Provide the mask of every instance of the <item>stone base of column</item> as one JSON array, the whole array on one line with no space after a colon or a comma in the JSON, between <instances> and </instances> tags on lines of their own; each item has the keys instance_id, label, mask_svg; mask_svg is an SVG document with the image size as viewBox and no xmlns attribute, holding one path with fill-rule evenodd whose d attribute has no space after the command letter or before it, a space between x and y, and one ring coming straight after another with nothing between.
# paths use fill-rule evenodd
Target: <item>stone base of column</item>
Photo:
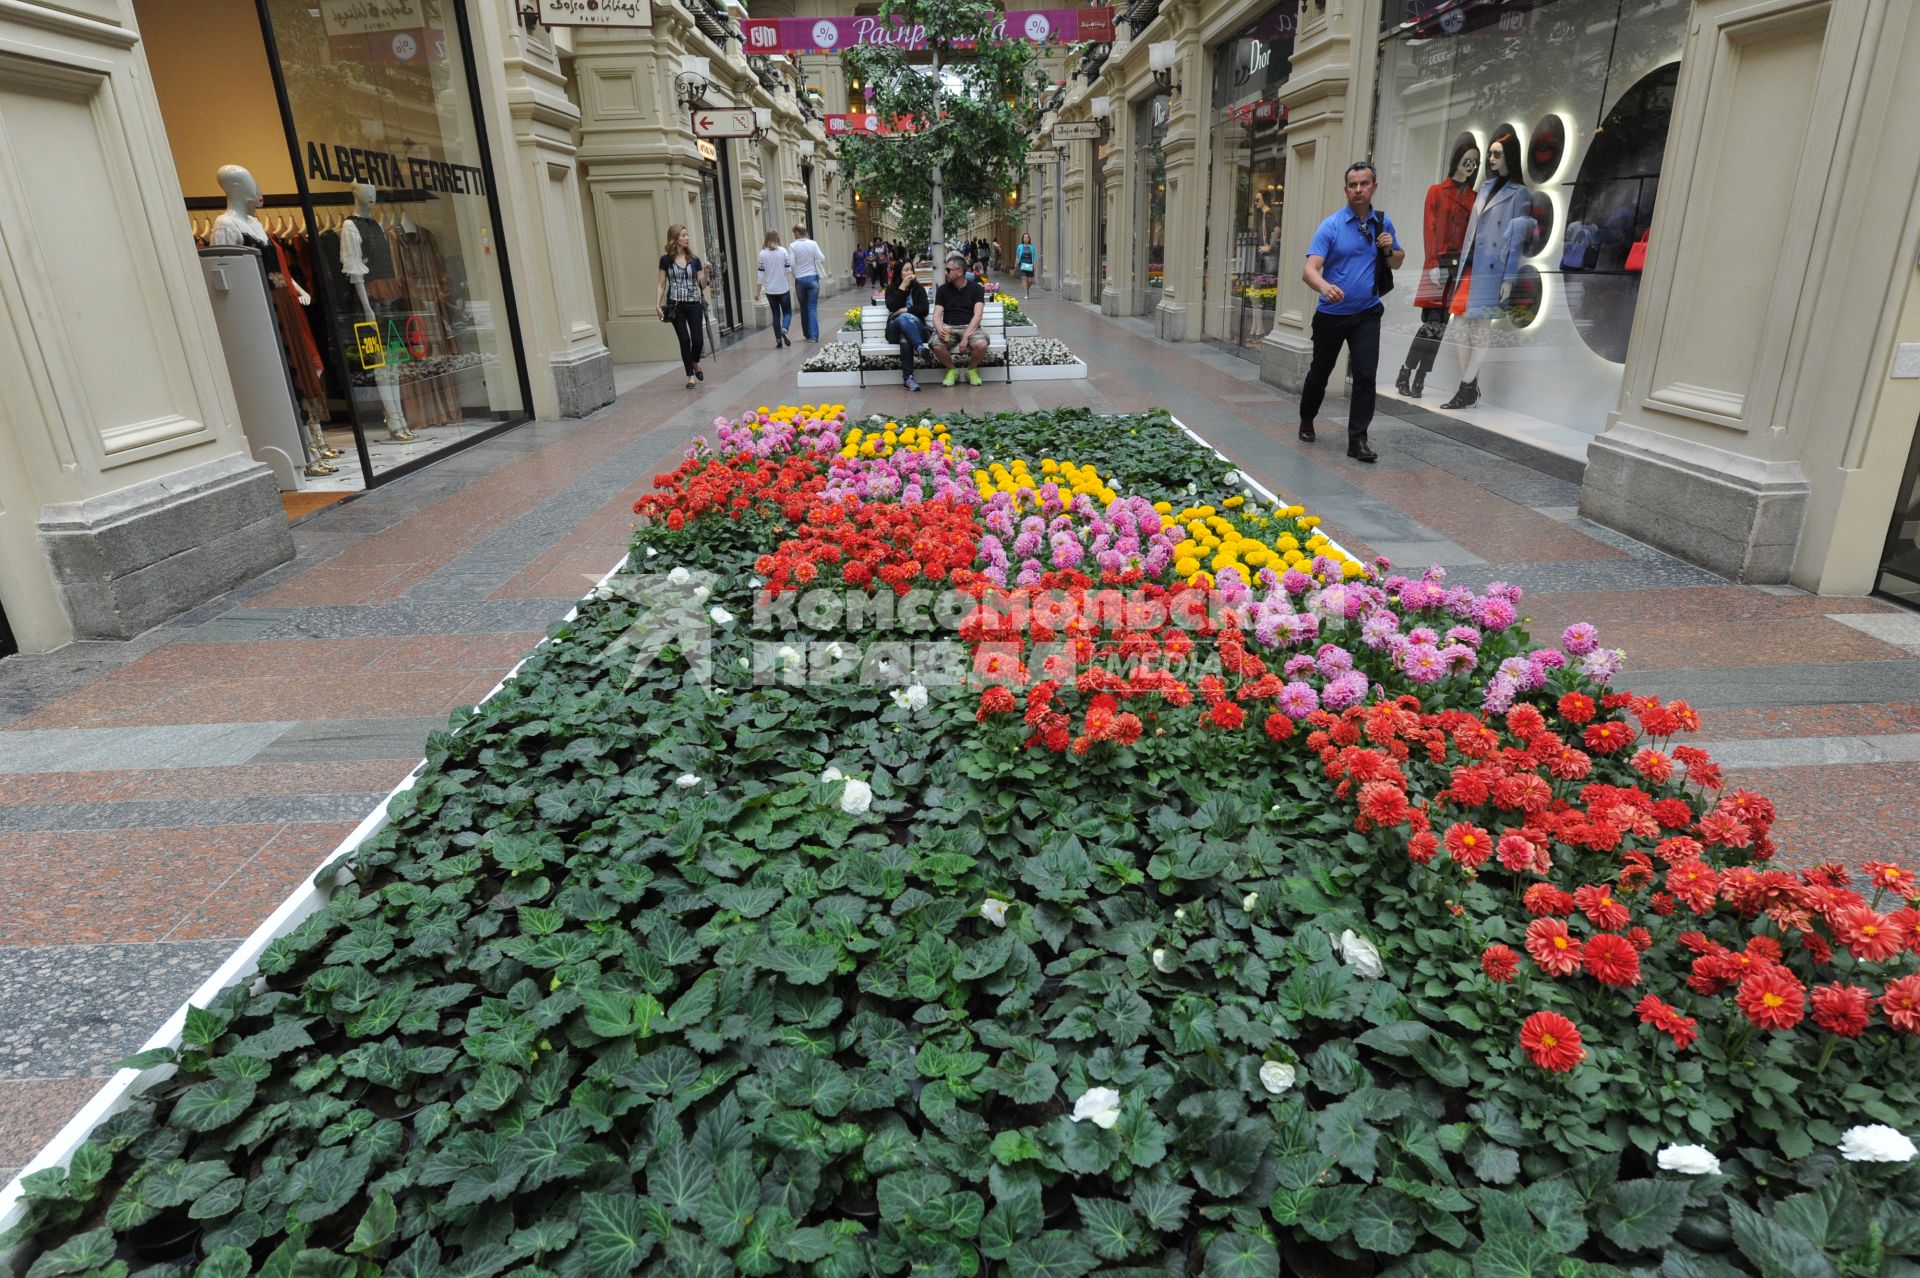
<instances>
[{"instance_id":1,"label":"stone base of column","mask_svg":"<svg viewBox=\"0 0 1920 1278\"><path fill-rule=\"evenodd\" d=\"M1183 303L1163 301L1156 306L1154 317L1156 334L1161 340L1177 342L1189 340L1189 310Z\"/></svg>"},{"instance_id":2,"label":"stone base of column","mask_svg":"<svg viewBox=\"0 0 1920 1278\"><path fill-rule=\"evenodd\" d=\"M1112 283L1104 283L1101 288L1099 296L1099 303L1102 314L1112 316L1117 316L1123 314L1119 290Z\"/></svg>"},{"instance_id":3,"label":"stone base of column","mask_svg":"<svg viewBox=\"0 0 1920 1278\"><path fill-rule=\"evenodd\" d=\"M1080 302L1084 296L1084 284L1078 277L1068 276L1062 279L1061 286L1061 296L1067 301Z\"/></svg>"},{"instance_id":4,"label":"stone base of column","mask_svg":"<svg viewBox=\"0 0 1920 1278\"><path fill-rule=\"evenodd\" d=\"M270 468L241 454L232 455L86 501L42 507L37 529L76 639L128 639L293 558L295 547L277 483Z\"/></svg>"},{"instance_id":5,"label":"stone base of column","mask_svg":"<svg viewBox=\"0 0 1920 1278\"><path fill-rule=\"evenodd\" d=\"M1297 395L1303 389L1312 361L1312 347L1309 341L1276 327L1262 339L1260 357L1260 375L1262 382Z\"/></svg>"},{"instance_id":6,"label":"stone base of column","mask_svg":"<svg viewBox=\"0 0 1920 1278\"><path fill-rule=\"evenodd\" d=\"M1739 582L1756 585L1788 582L1811 489L1797 462L1769 462L1618 422L1590 444L1579 509L1583 516Z\"/></svg>"},{"instance_id":7,"label":"stone base of column","mask_svg":"<svg viewBox=\"0 0 1920 1278\"><path fill-rule=\"evenodd\" d=\"M555 380L559 415L564 418L583 417L612 402L616 396L612 352L604 345L597 345L584 351L562 353L552 357L550 364Z\"/></svg>"}]
</instances>

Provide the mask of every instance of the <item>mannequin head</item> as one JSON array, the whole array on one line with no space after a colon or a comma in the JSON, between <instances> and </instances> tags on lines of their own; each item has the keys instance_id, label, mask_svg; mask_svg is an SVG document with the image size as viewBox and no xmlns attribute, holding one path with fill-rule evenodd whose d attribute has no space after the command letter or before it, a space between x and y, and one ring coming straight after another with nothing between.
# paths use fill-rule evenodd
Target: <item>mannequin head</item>
<instances>
[{"instance_id":1,"label":"mannequin head","mask_svg":"<svg viewBox=\"0 0 1920 1278\"><path fill-rule=\"evenodd\" d=\"M1459 183L1471 184L1477 176L1480 165L1479 148L1477 142L1471 134L1463 133L1456 138L1450 154L1446 174L1447 179Z\"/></svg>"},{"instance_id":2,"label":"mannequin head","mask_svg":"<svg viewBox=\"0 0 1920 1278\"><path fill-rule=\"evenodd\" d=\"M377 201L377 190L372 184L354 184L353 191L356 210L363 214L369 213Z\"/></svg>"},{"instance_id":3,"label":"mannequin head","mask_svg":"<svg viewBox=\"0 0 1920 1278\"><path fill-rule=\"evenodd\" d=\"M1510 125L1503 125L1493 135L1488 147L1485 177L1501 181L1518 183L1522 181L1520 165L1523 159L1523 152L1516 130Z\"/></svg>"},{"instance_id":4,"label":"mannequin head","mask_svg":"<svg viewBox=\"0 0 1920 1278\"><path fill-rule=\"evenodd\" d=\"M1505 142L1496 141L1491 146L1489 152L1489 171L1492 176L1505 178L1511 175L1505 149Z\"/></svg>"},{"instance_id":5,"label":"mannequin head","mask_svg":"<svg viewBox=\"0 0 1920 1278\"><path fill-rule=\"evenodd\" d=\"M216 180L227 197L230 208L245 215L251 215L260 206L262 199L258 184L249 171L239 165L226 165L217 170Z\"/></svg>"}]
</instances>

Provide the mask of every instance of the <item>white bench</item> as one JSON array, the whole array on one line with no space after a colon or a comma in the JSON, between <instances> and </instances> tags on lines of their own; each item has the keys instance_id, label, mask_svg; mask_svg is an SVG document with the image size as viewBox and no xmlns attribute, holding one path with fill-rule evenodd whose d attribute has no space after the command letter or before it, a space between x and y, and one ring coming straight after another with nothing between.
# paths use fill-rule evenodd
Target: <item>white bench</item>
<instances>
[{"instance_id":1,"label":"white bench","mask_svg":"<svg viewBox=\"0 0 1920 1278\"><path fill-rule=\"evenodd\" d=\"M899 356L899 344L887 338L889 312L886 307L869 305L861 307L861 325L858 366L862 387L869 360ZM1012 381L1012 370L1008 352L1004 304L990 301L984 304L979 332L987 338L989 357L1000 355L1007 370L1007 381ZM955 350L956 362L963 353Z\"/></svg>"}]
</instances>

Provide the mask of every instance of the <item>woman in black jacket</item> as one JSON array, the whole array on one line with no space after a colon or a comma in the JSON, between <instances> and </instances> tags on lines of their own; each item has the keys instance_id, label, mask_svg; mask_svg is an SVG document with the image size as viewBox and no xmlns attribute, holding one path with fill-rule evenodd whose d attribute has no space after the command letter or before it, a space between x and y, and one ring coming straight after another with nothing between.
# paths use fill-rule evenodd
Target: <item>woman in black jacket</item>
<instances>
[{"instance_id":1,"label":"woman in black jacket","mask_svg":"<svg viewBox=\"0 0 1920 1278\"><path fill-rule=\"evenodd\" d=\"M888 340L898 342L905 389L917 392L920 388L914 374L917 353L925 348L929 334L928 325L929 301L925 287L916 280L913 263L903 259L893 264L892 275L886 291L885 302L889 315L887 330Z\"/></svg>"}]
</instances>

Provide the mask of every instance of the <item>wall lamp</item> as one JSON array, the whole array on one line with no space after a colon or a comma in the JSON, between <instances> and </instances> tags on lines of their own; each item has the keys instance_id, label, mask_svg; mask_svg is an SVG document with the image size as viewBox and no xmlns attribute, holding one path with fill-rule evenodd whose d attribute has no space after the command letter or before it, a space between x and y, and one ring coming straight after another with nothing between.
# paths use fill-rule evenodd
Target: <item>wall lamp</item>
<instances>
[{"instance_id":1,"label":"wall lamp","mask_svg":"<svg viewBox=\"0 0 1920 1278\"><path fill-rule=\"evenodd\" d=\"M1176 42L1169 40L1149 44L1149 68L1156 83L1162 91L1177 96L1181 90L1180 84L1173 79L1177 47Z\"/></svg>"},{"instance_id":2,"label":"wall lamp","mask_svg":"<svg viewBox=\"0 0 1920 1278\"><path fill-rule=\"evenodd\" d=\"M773 112L771 108L754 107L753 114L755 128L751 140L758 141L763 140L771 130L773 122Z\"/></svg>"},{"instance_id":3,"label":"wall lamp","mask_svg":"<svg viewBox=\"0 0 1920 1278\"><path fill-rule=\"evenodd\" d=\"M690 109L704 101L711 86L711 66L709 57L683 54L680 61L680 70L674 80L676 99L684 107Z\"/></svg>"},{"instance_id":4,"label":"wall lamp","mask_svg":"<svg viewBox=\"0 0 1920 1278\"><path fill-rule=\"evenodd\" d=\"M1090 98L1090 113L1095 120L1107 120L1111 115L1111 97L1103 95Z\"/></svg>"}]
</instances>

